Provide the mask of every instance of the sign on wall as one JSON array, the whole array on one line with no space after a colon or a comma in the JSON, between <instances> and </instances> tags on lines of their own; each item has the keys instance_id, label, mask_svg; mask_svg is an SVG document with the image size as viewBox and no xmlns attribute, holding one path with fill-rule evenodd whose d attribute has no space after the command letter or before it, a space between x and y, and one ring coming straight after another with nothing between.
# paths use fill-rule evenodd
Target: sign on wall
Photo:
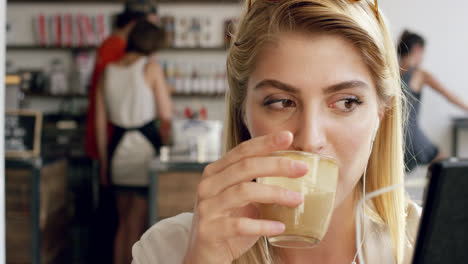
<instances>
[{"instance_id":1,"label":"sign on wall","mask_svg":"<svg viewBox=\"0 0 468 264\"><path fill-rule=\"evenodd\" d=\"M42 116L41 112L20 110L22 111L6 111L5 118L5 156L8 158L26 158L39 156L40 152L41 131L42 125Z\"/></svg>"}]
</instances>

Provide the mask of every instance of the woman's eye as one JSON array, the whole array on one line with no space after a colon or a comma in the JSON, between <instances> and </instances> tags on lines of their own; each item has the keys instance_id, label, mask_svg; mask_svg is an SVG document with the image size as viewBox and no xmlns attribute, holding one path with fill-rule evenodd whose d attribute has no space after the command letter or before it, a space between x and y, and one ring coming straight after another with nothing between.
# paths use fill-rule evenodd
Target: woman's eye
<instances>
[{"instance_id":1,"label":"woman's eye","mask_svg":"<svg viewBox=\"0 0 468 264\"><path fill-rule=\"evenodd\" d=\"M334 102L336 103L331 104L331 108L334 108L339 110L343 112L350 112L354 110L357 106L362 104L362 100L361 102L358 98L346 98L341 100Z\"/></svg>"},{"instance_id":2,"label":"woman's eye","mask_svg":"<svg viewBox=\"0 0 468 264\"><path fill-rule=\"evenodd\" d=\"M281 110L285 108L294 107L296 106L296 103L293 101L289 99L277 99L273 100L267 101L263 104L266 106L270 106L269 107L275 110Z\"/></svg>"}]
</instances>

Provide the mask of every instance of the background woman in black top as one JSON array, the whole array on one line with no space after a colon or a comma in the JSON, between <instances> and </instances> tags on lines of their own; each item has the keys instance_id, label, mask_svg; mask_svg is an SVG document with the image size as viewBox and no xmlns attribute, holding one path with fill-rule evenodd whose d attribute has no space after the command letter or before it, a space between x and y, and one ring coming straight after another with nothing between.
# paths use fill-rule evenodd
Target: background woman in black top
<instances>
[{"instance_id":1,"label":"background woman in black top","mask_svg":"<svg viewBox=\"0 0 468 264\"><path fill-rule=\"evenodd\" d=\"M418 165L423 165L442 158L447 155L441 153L438 147L429 140L422 131L419 125L418 118L420 109L421 97L421 93L424 86L428 86L439 93L452 103L468 112L468 104L451 92L430 73L421 68L424 52L425 40L420 36L414 33L405 30L400 39L398 46L398 52L403 88L408 100L408 120L405 131L405 161L407 171L411 171Z\"/></svg>"}]
</instances>

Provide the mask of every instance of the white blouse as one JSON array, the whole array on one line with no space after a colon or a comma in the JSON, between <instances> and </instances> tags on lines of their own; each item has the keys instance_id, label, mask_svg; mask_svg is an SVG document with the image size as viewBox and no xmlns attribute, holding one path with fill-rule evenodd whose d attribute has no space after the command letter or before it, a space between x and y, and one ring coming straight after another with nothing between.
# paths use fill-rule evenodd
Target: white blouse
<instances>
[{"instance_id":1,"label":"white blouse","mask_svg":"<svg viewBox=\"0 0 468 264\"><path fill-rule=\"evenodd\" d=\"M143 56L129 66L121 66L114 64L109 64L106 69L105 78L104 93L109 119L114 124L126 128L135 128L143 125L156 118L156 112L155 97L151 87L147 83L145 79L145 68L148 62L148 58Z\"/></svg>"},{"instance_id":2,"label":"white blouse","mask_svg":"<svg viewBox=\"0 0 468 264\"><path fill-rule=\"evenodd\" d=\"M182 263L187 248L193 214L191 213L183 213L176 216L162 220L154 225L144 233L140 240L134 245L132 251L133 259L132 264L177 264ZM368 219L365 222L366 228L366 237L363 250L365 263L394 264L395 260L392 248L392 243L390 234L386 226ZM406 226L407 238L407 243L405 246L405 256L402 264L410 264L411 262L422 209L414 203L410 203L407 210Z\"/></svg>"}]
</instances>

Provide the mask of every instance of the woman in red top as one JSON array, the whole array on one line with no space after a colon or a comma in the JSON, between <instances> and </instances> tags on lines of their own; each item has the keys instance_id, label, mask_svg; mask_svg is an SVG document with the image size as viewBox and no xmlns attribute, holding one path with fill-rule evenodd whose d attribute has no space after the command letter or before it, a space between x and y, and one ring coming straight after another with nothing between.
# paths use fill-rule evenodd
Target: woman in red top
<instances>
[{"instance_id":1,"label":"woman in red top","mask_svg":"<svg viewBox=\"0 0 468 264\"><path fill-rule=\"evenodd\" d=\"M107 39L106 38L96 52L96 58L95 67L91 78L89 94L89 100L87 118L85 144L85 150L89 157L95 160L98 160L98 155L95 131L95 121L96 111L95 107L96 97L96 89L98 81L107 65L120 59L124 56L127 44L127 40L129 33L133 28L137 21L145 18L151 22L156 23L158 22L156 8L152 5L149 6L144 3L133 3L131 0L126 5L125 11L117 16L114 31ZM108 186L109 180L101 177L100 182L101 185ZM110 138L112 131L112 126L108 123L108 138Z\"/></svg>"}]
</instances>

